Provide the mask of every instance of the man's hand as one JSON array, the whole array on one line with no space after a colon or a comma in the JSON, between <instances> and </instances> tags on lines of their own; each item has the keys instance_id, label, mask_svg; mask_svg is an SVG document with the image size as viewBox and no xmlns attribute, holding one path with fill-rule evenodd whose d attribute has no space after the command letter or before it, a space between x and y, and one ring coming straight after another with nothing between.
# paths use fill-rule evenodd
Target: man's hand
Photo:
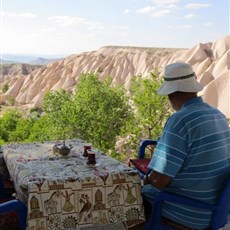
<instances>
[{"instance_id":1,"label":"man's hand","mask_svg":"<svg viewBox=\"0 0 230 230\"><path fill-rule=\"evenodd\" d=\"M153 171L151 171L151 173L147 176L144 178L144 185L149 184L150 184L155 187L159 189L162 189L166 187L171 181L171 177L167 176L168 175L161 174L157 172Z\"/></svg>"}]
</instances>

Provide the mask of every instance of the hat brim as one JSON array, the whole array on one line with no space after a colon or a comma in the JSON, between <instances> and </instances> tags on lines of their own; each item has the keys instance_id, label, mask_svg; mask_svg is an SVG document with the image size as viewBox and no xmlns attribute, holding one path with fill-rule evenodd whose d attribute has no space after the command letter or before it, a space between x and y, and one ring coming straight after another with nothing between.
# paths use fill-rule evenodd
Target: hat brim
<instances>
[{"instance_id":1,"label":"hat brim","mask_svg":"<svg viewBox=\"0 0 230 230\"><path fill-rule=\"evenodd\" d=\"M182 80L178 80L173 82L171 81L167 82L167 81L163 83L163 85L159 88L157 93L160 95L168 95L170 94L178 91L183 92L198 92L203 90L203 86L194 78L189 78L191 79Z\"/></svg>"}]
</instances>

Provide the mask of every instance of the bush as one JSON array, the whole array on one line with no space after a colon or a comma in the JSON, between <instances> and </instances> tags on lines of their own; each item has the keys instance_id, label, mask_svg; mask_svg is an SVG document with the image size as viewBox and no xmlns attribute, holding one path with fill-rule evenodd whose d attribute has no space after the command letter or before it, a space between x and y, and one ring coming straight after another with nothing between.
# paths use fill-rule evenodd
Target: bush
<instances>
[{"instance_id":1,"label":"bush","mask_svg":"<svg viewBox=\"0 0 230 230\"><path fill-rule=\"evenodd\" d=\"M7 92L9 88L8 84L4 84L2 88L2 93L6 93Z\"/></svg>"},{"instance_id":2,"label":"bush","mask_svg":"<svg viewBox=\"0 0 230 230\"><path fill-rule=\"evenodd\" d=\"M9 96L7 99L10 106L11 104L11 106L15 105L15 98L13 96Z\"/></svg>"}]
</instances>

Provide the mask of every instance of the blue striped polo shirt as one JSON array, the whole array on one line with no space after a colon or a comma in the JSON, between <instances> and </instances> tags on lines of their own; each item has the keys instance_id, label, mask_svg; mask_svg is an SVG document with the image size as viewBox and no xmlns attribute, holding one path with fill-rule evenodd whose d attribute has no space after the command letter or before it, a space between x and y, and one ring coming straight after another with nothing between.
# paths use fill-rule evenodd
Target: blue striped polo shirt
<instances>
[{"instance_id":1,"label":"blue striped polo shirt","mask_svg":"<svg viewBox=\"0 0 230 230\"><path fill-rule=\"evenodd\" d=\"M172 180L169 186L167 186L166 190L211 203L215 203L225 182L226 178L230 176L230 130L225 116L218 110L203 102L202 98L196 97L186 102L179 111L175 112L168 120L164 128L163 134L160 138L150 163L149 168L160 173L170 176ZM196 229L202 229L209 225L211 213L207 210L203 210L170 203L165 203L163 210L163 216L176 222Z\"/></svg>"}]
</instances>

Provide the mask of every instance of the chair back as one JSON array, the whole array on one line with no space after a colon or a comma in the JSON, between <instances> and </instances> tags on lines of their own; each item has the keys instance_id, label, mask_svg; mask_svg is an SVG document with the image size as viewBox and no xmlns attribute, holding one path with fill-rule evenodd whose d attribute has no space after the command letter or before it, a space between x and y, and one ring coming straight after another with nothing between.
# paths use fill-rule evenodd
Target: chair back
<instances>
[{"instance_id":1,"label":"chair back","mask_svg":"<svg viewBox=\"0 0 230 230\"><path fill-rule=\"evenodd\" d=\"M12 195L7 193L5 187L5 182L4 178L1 174L0 177L0 214L1 220L0 218L1 227L9 229L14 229L20 227L20 230L26 230L27 212L27 206L23 203L20 201L16 199L14 199ZM19 219L19 224L18 222Z\"/></svg>"},{"instance_id":2,"label":"chair back","mask_svg":"<svg viewBox=\"0 0 230 230\"><path fill-rule=\"evenodd\" d=\"M10 200L3 203L0 203L0 214L6 223L7 224L8 224L9 229L14 229L20 227L20 230L26 230L27 218L27 207L25 204L18 200L14 199L15 200ZM19 224L19 226L14 226L15 223L17 225ZM8 213L10 213L10 215L5 215ZM5 227L3 221L3 226ZM8 220L9 218L9 222ZM19 223L18 222L19 219ZM12 224L13 226L11 226Z\"/></svg>"},{"instance_id":3,"label":"chair back","mask_svg":"<svg viewBox=\"0 0 230 230\"><path fill-rule=\"evenodd\" d=\"M141 142L139 146L138 155L138 159L144 159L145 157L145 148L149 145L157 145L157 141L149 139L146 139L142 141Z\"/></svg>"},{"instance_id":4,"label":"chair back","mask_svg":"<svg viewBox=\"0 0 230 230\"><path fill-rule=\"evenodd\" d=\"M230 212L230 178L229 178L222 192L216 205L216 211L215 209L212 215L211 225L212 229L217 229L221 228L227 223Z\"/></svg>"},{"instance_id":5,"label":"chair back","mask_svg":"<svg viewBox=\"0 0 230 230\"><path fill-rule=\"evenodd\" d=\"M146 175L148 175L151 170L148 169L148 166L151 159L146 157L145 151L146 147L150 145L155 146L157 145L157 141L149 139L146 139L142 141L141 140L138 151L138 155L136 159L130 159L129 165L131 166L132 165L136 168L139 173L141 179L143 180Z\"/></svg>"}]
</instances>

